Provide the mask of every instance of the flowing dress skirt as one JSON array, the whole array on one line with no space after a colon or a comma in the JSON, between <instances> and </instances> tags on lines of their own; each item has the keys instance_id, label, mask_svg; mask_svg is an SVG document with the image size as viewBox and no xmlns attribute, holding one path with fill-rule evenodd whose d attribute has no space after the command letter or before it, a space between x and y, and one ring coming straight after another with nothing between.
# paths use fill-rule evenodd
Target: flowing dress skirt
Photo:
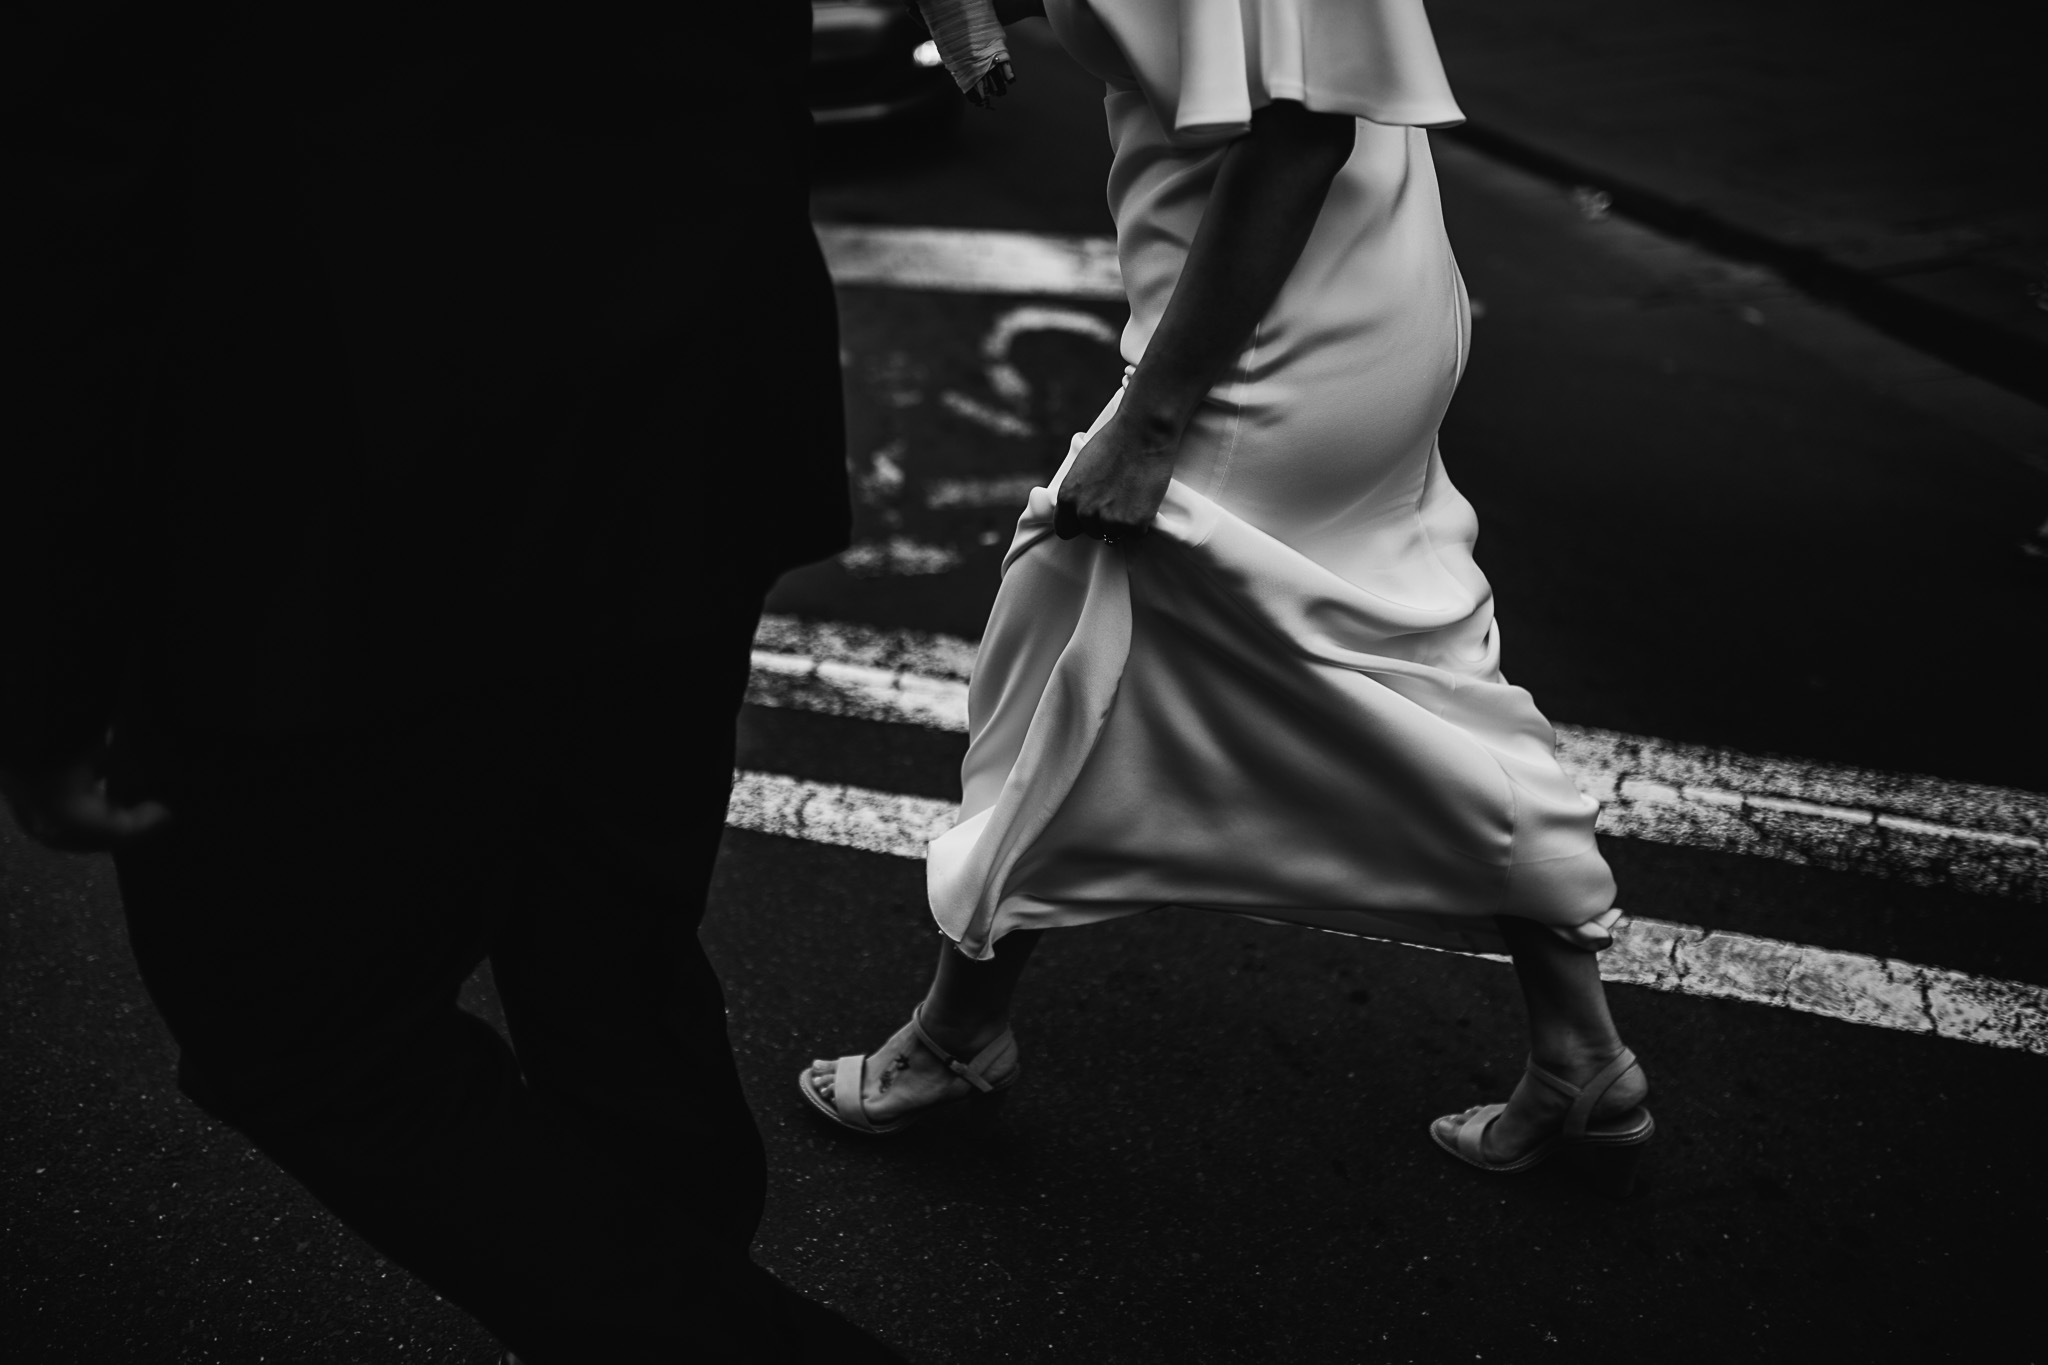
<instances>
[{"instance_id":1,"label":"flowing dress skirt","mask_svg":"<svg viewBox=\"0 0 2048 1365\"><path fill-rule=\"evenodd\" d=\"M958 825L929 846L928 893L937 924L968 954L984 958L1009 930L1085 923L1168 905L1217 909L1442 947L1501 951L1493 914L1525 916L1586 942L1615 920L1613 880L1594 842L1595 802L1580 793L1554 757L1555 735L1526 692L1504 680L1490 587L1472 557L1477 518L1446 475L1436 436L1469 349L1469 304L1445 238L1424 133L1360 122L1358 147L1288 282L1232 371L1204 401L1178 453L1174 478L1150 536L1119 546L1051 535L1056 488L1076 453L1117 407L1120 392L1074 444L1051 486L1034 490L1019 523L970 686L970 739ZM1178 276L1215 163L1213 154L1129 150L1152 131L1144 106L1112 93L1127 122L1111 184L1133 317L1124 354L1139 357Z\"/></svg>"},{"instance_id":2,"label":"flowing dress skirt","mask_svg":"<svg viewBox=\"0 0 2048 1365\"><path fill-rule=\"evenodd\" d=\"M1448 482L1432 439L1407 480L1413 490L1358 535L1377 551L1343 576L1176 477L1150 537L1115 548L1090 537L1061 542L1050 532L1057 485L1034 490L1010 551L970 689L970 739L958 825L929 846L928 887L936 922L966 953L983 958L1009 929L1081 924L1169 905L1216 909L1435 946L1501 952L1492 914L1522 915L1561 929L1612 922L1613 881L1592 837L1596 804L1577 790L1554 757L1554 734L1526 691L1503 680L1489 588L1469 556L1477 525L1469 504Z\"/></svg>"}]
</instances>

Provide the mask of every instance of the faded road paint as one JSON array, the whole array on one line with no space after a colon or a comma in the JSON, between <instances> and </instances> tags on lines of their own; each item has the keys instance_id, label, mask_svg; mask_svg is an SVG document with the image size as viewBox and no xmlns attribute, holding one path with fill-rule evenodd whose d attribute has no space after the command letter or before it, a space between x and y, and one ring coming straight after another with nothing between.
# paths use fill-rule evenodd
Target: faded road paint
<instances>
[{"instance_id":1,"label":"faded road paint","mask_svg":"<svg viewBox=\"0 0 2048 1365\"><path fill-rule=\"evenodd\" d=\"M2026 901L2048 901L2048 795L1719 749L1564 724L1557 728L1560 759L1582 789L1603 803L1598 828L1608 835L1750 855ZM771 667L757 666L748 700L761 705L962 732L967 729L967 683L975 645L957 638L800 623L771 617L756 643L785 657ZM831 666L846 662L864 666L855 673Z\"/></svg>"},{"instance_id":2,"label":"faded road paint","mask_svg":"<svg viewBox=\"0 0 2048 1365\"><path fill-rule=\"evenodd\" d=\"M856 543L838 556L840 563L855 577L916 576L949 573L962 564L961 554L952 547L928 544L898 535L884 541Z\"/></svg>"},{"instance_id":3,"label":"faded road paint","mask_svg":"<svg viewBox=\"0 0 2048 1365\"><path fill-rule=\"evenodd\" d=\"M1066 237L1007 231L822 224L816 229L829 268L837 284L988 294L1034 295L1122 301L1124 297L1114 241L1106 237Z\"/></svg>"},{"instance_id":4,"label":"faded road paint","mask_svg":"<svg viewBox=\"0 0 2048 1365\"><path fill-rule=\"evenodd\" d=\"M983 479L938 478L925 484L925 506L932 510L959 509L1007 509L1021 512L1032 489L1047 483L1047 475L1021 474Z\"/></svg>"},{"instance_id":5,"label":"faded road paint","mask_svg":"<svg viewBox=\"0 0 2048 1365\"><path fill-rule=\"evenodd\" d=\"M1631 916L1618 928L1616 945L1600 957L1603 979L1681 995L1742 1001L1854 1023L2048 1055L2048 988L1800 944ZM909 859L923 859L927 843L952 827L954 802L766 773L737 772L727 823L734 828ZM904 675L877 668L883 676L898 680ZM840 671L865 667L840 663Z\"/></svg>"}]
</instances>

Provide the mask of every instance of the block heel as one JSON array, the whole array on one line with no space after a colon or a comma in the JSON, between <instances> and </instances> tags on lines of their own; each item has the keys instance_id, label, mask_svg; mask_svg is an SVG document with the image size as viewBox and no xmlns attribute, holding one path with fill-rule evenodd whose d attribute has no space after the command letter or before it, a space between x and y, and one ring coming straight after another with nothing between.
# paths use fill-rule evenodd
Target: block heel
<instances>
[{"instance_id":1,"label":"block heel","mask_svg":"<svg viewBox=\"0 0 2048 1365\"><path fill-rule=\"evenodd\" d=\"M1595 1193L1611 1199L1626 1199L1634 1193L1640 1166L1647 1149L1649 1136L1654 1133L1654 1124L1652 1120L1641 1139L1622 1145L1581 1144L1568 1154L1578 1177L1586 1187ZM1649 1121L1648 1111L1642 1111L1643 1120Z\"/></svg>"}]
</instances>

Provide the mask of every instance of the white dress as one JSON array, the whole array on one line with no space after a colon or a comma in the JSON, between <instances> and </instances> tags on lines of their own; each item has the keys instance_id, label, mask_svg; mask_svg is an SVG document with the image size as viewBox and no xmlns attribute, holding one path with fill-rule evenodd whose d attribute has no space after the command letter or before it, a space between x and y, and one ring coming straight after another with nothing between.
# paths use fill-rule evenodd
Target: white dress
<instances>
[{"instance_id":1,"label":"white dress","mask_svg":"<svg viewBox=\"0 0 2048 1365\"><path fill-rule=\"evenodd\" d=\"M1510 912L1586 938L1614 920L1612 878L1592 836L1596 809L1556 763L1553 732L1525 691L1503 680L1489 586L1472 559L1477 520L1446 474L1435 440L1470 341L1468 300L1446 239L1425 129L1459 122L1419 0L1049 0L1048 18L1067 51L1102 80L1114 157L1108 188L1131 315L1121 346L1135 365L1170 297L1228 143L1273 98L1357 117L1356 149L1334 182L1303 254L1231 371L1208 395L1187 434L1152 535L1125 547L1051 535L1058 479L1121 395L1075 441L1052 487L1034 490L1017 530L973 675L960 819L928 849L928 889L936 922L965 952L984 959L1009 930L1088 923L1170 904L1227 911L1439 946L1501 951L1491 915Z\"/></svg>"}]
</instances>

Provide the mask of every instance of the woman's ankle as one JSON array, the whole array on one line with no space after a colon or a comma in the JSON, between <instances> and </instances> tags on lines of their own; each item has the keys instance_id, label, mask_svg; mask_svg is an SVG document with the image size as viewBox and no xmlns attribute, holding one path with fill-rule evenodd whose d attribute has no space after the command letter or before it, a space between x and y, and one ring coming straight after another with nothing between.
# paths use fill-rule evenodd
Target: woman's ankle
<instances>
[{"instance_id":1,"label":"woman's ankle","mask_svg":"<svg viewBox=\"0 0 2048 1365\"><path fill-rule=\"evenodd\" d=\"M928 996L919 1013L919 1022L932 1039L956 1054L975 1051L998 1037L1007 1025L1006 1013L956 1009L948 1010Z\"/></svg>"},{"instance_id":2,"label":"woman's ankle","mask_svg":"<svg viewBox=\"0 0 2048 1365\"><path fill-rule=\"evenodd\" d=\"M1534 1064L1544 1070L1565 1078L1576 1073L1597 1072L1625 1051L1625 1046L1618 1034L1612 1031L1603 1033L1581 1032L1559 1032L1531 1040L1530 1057Z\"/></svg>"}]
</instances>

